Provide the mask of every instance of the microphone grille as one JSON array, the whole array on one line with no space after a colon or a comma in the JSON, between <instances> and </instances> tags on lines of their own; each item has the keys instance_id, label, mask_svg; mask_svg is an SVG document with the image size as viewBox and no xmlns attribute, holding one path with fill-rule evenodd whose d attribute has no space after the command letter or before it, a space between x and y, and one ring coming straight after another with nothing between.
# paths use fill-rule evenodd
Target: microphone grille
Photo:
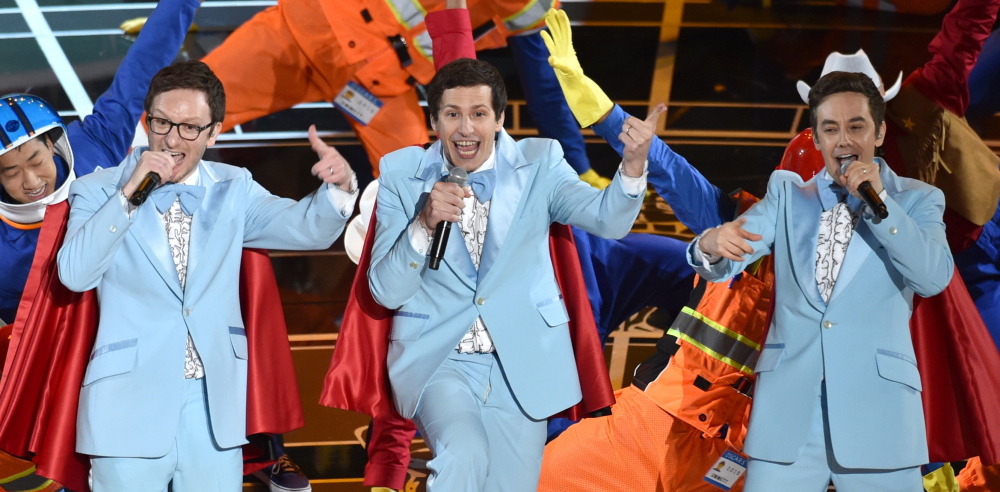
<instances>
[{"instance_id":1,"label":"microphone grille","mask_svg":"<svg viewBox=\"0 0 1000 492\"><path fill-rule=\"evenodd\" d=\"M847 169L854 161L855 159L852 157L848 157L842 162L840 171L841 171L842 175Z\"/></svg>"},{"instance_id":2,"label":"microphone grille","mask_svg":"<svg viewBox=\"0 0 1000 492\"><path fill-rule=\"evenodd\" d=\"M448 182L457 184L460 186L465 186L468 180L468 175L467 171L460 167L456 166L449 171L449 174L447 180Z\"/></svg>"}]
</instances>

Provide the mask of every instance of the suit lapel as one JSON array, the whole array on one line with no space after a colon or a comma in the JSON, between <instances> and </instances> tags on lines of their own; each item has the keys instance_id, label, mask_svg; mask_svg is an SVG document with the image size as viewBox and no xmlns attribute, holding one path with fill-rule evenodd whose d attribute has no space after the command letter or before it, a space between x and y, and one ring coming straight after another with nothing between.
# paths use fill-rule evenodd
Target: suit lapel
<instances>
[{"instance_id":1,"label":"suit lapel","mask_svg":"<svg viewBox=\"0 0 1000 492\"><path fill-rule=\"evenodd\" d=\"M150 262L168 286L178 298L182 298L182 291L164 227L161 217L153 204L149 203L141 205L135 212L136 216L133 224L129 229L129 233L143 251Z\"/></svg>"},{"instance_id":2,"label":"suit lapel","mask_svg":"<svg viewBox=\"0 0 1000 492\"><path fill-rule=\"evenodd\" d=\"M878 247L879 243L867 223L863 219L859 219L850 242L833 291L830 298L830 303L842 292L848 289L853 282L859 277L858 272L862 270L863 266L876 257L874 247ZM891 196L899 194L899 184L896 176L885 162L880 158L875 158L880 167L880 177L887 194Z\"/></svg>"},{"instance_id":3,"label":"suit lapel","mask_svg":"<svg viewBox=\"0 0 1000 492\"><path fill-rule=\"evenodd\" d=\"M491 202L487 228L482 255L479 266L479 286L489 273L494 266L502 261L503 246L510 232L510 228L522 205L524 192L537 166L530 167L516 148L513 139L503 131L496 147L497 155L495 167L497 175L496 184Z\"/></svg>"},{"instance_id":4,"label":"suit lapel","mask_svg":"<svg viewBox=\"0 0 1000 492\"><path fill-rule=\"evenodd\" d=\"M414 195L413 203L417 203L414 213L414 217L418 215L435 183L441 179L444 166L440 141L436 141L424 154L424 158L411 179L411 191ZM459 226L452 224L443 261L454 274L471 289L475 289L478 273L465 244Z\"/></svg>"},{"instance_id":5,"label":"suit lapel","mask_svg":"<svg viewBox=\"0 0 1000 492\"><path fill-rule=\"evenodd\" d=\"M791 183L786 184L790 187L789 195L791 199L785 209L789 253L792 257L792 272L804 296L813 307L821 311L825 311L825 305L819 292L815 276L815 268L819 226L819 219L822 209L816 189L815 177L800 188Z\"/></svg>"},{"instance_id":6,"label":"suit lapel","mask_svg":"<svg viewBox=\"0 0 1000 492\"><path fill-rule=\"evenodd\" d=\"M469 253L462 234L461 229L457 224L451 224L452 231L450 232L444 258L444 262L470 289L475 289L478 273Z\"/></svg>"},{"instance_id":7,"label":"suit lapel","mask_svg":"<svg viewBox=\"0 0 1000 492\"><path fill-rule=\"evenodd\" d=\"M200 185L205 188L205 196L200 206L192 215L192 227L189 244L188 259L188 271L185 292L191 292L193 286L197 285L199 271L197 265L204 256L214 251L220 252L226 249L225 247L215 248L208 248L219 229L229 229L228 225L217 223L220 212L226 208L224 200L232 182L228 181L219 182L217 176L208 163L203 161L199 166L200 180Z\"/></svg>"},{"instance_id":8,"label":"suit lapel","mask_svg":"<svg viewBox=\"0 0 1000 492\"><path fill-rule=\"evenodd\" d=\"M134 222L128 232L146 256L150 263L174 294L180 299L183 294L161 217L153 203L145 203L135 210ZM115 179L111 182L117 182L117 187L104 189L110 198L121 189L128 180L137 164L139 157L148 147L136 147L116 170Z\"/></svg>"},{"instance_id":9,"label":"suit lapel","mask_svg":"<svg viewBox=\"0 0 1000 492\"><path fill-rule=\"evenodd\" d=\"M863 265L874 256L870 243L874 238L866 222L859 219L851 238L846 253L831 294L829 305L833 302L841 292L845 291L858 276L857 274Z\"/></svg>"}]
</instances>

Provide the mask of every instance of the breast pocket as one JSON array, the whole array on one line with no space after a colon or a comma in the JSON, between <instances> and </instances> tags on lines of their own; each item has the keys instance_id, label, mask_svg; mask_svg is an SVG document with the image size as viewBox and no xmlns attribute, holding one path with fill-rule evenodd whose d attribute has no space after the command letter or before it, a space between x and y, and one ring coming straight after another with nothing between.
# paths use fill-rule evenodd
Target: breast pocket
<instances>
[{"instance_id":1,"label":"breast pocket","mask_svg":"<svg viewBox=\"0 0 1000 492\"><path fill-rule=\"evenodd\" d=\"M917 391L922 391L922 385L918 368L915 360L906 355L886 350L878 349L876 355L876 359L877 369L880 377L892 381L903 384Z\"/></svg>"},{"instance_id":2,"label":"breast pocket","mask_svg":"<svg viewBox=\"0 0 1000 492\"><path fill-rule=\"evenodd\" d=\"M393 319L391 338L393 340L416 340L425 330L429 322L429 315L420 313L404 311L397 311Z\"/></svg>"},{"instance_id":3,"label":"breast pocket","mask_svg":"<svg viewBox=\"0 0 1000 492\"><path fill-rule=\"evenodd\" d=\"M133 338L104 345L96 349L92 352L83 383L84 387L106 378L130 372L134 369L137 357L137 339Z\"/></svg>"},{"instance_id":4,"label":"breast pocket","mask_svg":"<svg viewBox=\"0 0 1000 492\"><path fill-rule=\"evenodd\" d=\"M774 343L772 344L765 344L761 352L755 367L755 373L774 371L780 365L784 358L785 354L785 343Z\"/></svg>"},{"instance_id":5,"label":"breast pocket","mask_svg":"<svg viewBox=\"0 0 1000 492\"><path fill-rule=\"evenodd\" d=\"M555 297L542 301L536 304L537 309L547 326L554 327L568 323L570 319L561 294Z\"/></svg>"},{"instance_id":6,"label":"breast pocket","mask_svg":"<svg viewBox=\"0 0 1000 492\"><path fill-rule=\"evenodd\" d=\"M242 360L248 360L248 344L247 335L245 329L240 327L229 327L230 338L235 357Z\"/></svg>"}]
</instances>

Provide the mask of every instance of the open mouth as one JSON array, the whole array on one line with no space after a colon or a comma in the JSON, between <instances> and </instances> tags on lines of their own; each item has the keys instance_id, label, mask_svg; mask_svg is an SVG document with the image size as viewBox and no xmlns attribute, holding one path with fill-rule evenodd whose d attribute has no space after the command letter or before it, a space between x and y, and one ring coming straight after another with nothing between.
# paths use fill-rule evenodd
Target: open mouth
<instances>
[{"instance_id":1,"label":"open mouth","mask_svg":"<svg viewBox=\"0 0 1000 492\"><path fill-rule=\"evenodd\" d=\"M45 197L46 195L46 191L47 185L42 185L41 187L35 190L27 191L26 190L25 194L31 201L35 201Z\"/></svg>"},{"instance_id":2,"label":"open mouth","mask_svg":"<svg viewBox=\"0 0 1000 492\"><path fill-rule=\"evenodd\" d=\"M838 163L842 172L846 170L847 166L848 166L853 162L858 159L859 156L855 154L843 154L836 157Z\"/></svg>"},{"instance_id":3,"label":"open mouth","mask_svg":"<svg viewBox=\"0 0 1000 492\"><path fill-rule=\"evenodd\" d=\"M459 157L466 159L470 159L474 157L478 154L480 146L480 142L476 141L454 141L453 145Z\"/></svg>"},{"instance_id":4,"label":"open mouth","mask_svg":"<svg viewBox=\"0 0 1000 492\"><path fill-rule=\"evenodd\" d=\"M167 151L167 152L171 157L173 160L175 164L179 164L184 160L185 154L178 152L173 152Z\"/></svg>"}]
</instances>

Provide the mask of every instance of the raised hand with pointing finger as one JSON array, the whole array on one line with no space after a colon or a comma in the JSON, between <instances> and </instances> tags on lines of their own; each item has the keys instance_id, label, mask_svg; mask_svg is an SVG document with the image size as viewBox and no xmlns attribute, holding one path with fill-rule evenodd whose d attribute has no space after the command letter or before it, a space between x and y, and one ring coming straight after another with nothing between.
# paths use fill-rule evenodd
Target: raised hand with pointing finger
<instances>
[{"instance_id":1,"label":"raised hand with pointing finger","mask_svg":"<svg viewBox=\"0 0 1000 492\"><path fill-rule=\"evenodd\" d=\"M629 115L622 127L622 131L619 138L624 145L623 155L624 161L624 172L630 176L637 176L642 175L652 141L657 138L655 131L660 115L666 111L666 106L661 103L653 108L645 120Z\"/></svg>"},{"instance_id":2,"label":"raised hand with pointing finger","mask_svg":"<svg viewBox=\"0 0 1000 492\"><path fill-rule=\"evenodd\" d=\"M337 186L346 192L351 192L354 173L349 164L337 150L318 137L315 125L310 125L308 132L308 138L312 148L321 158L312 166L311 173L323 182Z\"/></svg>"}]
</instances>

